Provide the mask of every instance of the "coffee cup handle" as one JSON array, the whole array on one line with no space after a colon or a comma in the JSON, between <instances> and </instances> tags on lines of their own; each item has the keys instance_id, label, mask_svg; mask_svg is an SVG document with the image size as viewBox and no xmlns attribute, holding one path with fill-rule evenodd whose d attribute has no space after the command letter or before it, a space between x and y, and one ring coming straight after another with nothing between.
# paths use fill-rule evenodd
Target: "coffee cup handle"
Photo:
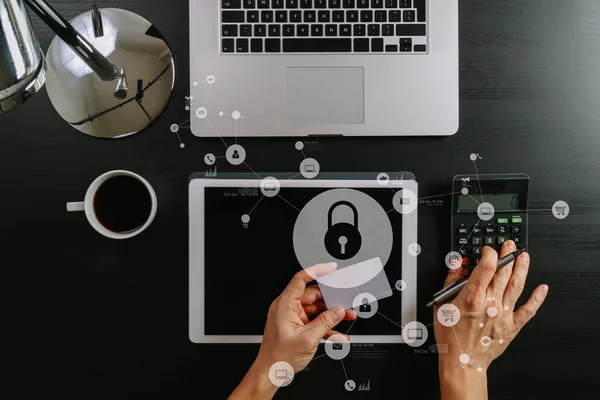
<instances>
[{"instance_id":1,"label":"coffee cup handle","mask_svg":"<svg viewBox=\"0 0 600 400\"><path fill-rule=\"evenodd\" d=\"M85 209L85 203L83 202L69 202L71 203L67 203L67 211L70 212L77 212L84 211Z\"/></svg>"}]
</instances>

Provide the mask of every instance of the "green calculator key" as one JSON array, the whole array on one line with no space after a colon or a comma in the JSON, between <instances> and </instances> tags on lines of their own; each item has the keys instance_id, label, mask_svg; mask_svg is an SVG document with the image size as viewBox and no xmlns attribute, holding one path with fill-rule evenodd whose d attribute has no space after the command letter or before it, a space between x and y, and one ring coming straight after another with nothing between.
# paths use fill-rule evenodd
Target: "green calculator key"
<instances>
[{"instance_id":1,"label":"green calculator key","mask_svg":"<svg viewBox=\"0 0 600 400\"><path fill-rule=\"evenodd\" d=\"M507 224L508 222L508 218L498 218L497 221L498 224Z\"/></svg>"},{"instance_id":2,"label":"green calculator key","mask_svg":"<svg viewBox=\"0 0 600 400\"><path fill-rule=\"evenodd\" d=\"M512 219L512 223L515 224L519 224L523 222L522 217L513 217Z\"/></svg>"}]
</instances>

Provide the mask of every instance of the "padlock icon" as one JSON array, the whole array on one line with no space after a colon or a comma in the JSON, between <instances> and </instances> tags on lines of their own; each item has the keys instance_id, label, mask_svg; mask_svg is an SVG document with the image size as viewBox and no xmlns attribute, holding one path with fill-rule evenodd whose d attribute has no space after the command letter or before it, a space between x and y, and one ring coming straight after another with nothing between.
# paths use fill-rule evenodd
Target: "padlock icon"
<instances>
[{"instance_id":1,"label":"padlock icon","mask_svg":"<svg viewBox=\"0 0 600 400\"><path fill-rule=\"evenodd\" d=\"M347 260L357 255L362 245L362 238L358 226L358 212L355 206L351 203L347 201L339 201L331 206L328 213L328 229L324 239L325 248L330 255L336 259L343 260ZM347 206L353 211L353 224L346 222L339 222L333 225L333 214L336 209L342 206Z\"/></svg>"}]
</instances>

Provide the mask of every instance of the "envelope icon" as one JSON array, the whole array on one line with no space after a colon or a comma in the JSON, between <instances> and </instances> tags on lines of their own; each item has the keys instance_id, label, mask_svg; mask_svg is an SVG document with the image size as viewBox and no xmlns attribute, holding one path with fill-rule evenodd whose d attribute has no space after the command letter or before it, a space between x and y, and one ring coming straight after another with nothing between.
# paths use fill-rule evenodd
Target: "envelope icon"
<instances>
[{"instance_id":1,"label":"envelope icon","mask_svg":"<svg viewBox=\"0 0 600 400\"><path fill-rule=\"evenodd\" d=\"M343 348L342 343L332 343L333 347L331 348L334 350L343 350Z\"/></svg>"}]
</instances>

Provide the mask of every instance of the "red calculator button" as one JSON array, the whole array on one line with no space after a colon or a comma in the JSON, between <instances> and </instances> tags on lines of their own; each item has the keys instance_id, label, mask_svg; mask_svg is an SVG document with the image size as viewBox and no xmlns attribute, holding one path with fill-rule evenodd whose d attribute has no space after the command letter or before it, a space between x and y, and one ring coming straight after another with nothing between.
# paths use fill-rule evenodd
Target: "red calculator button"
<instances>
[{"instance_id":1,"label":"red calculator button","mask_svg":"<svg viewBox=\"0 0 600 400\"><path fill-rule=\"evenodd\" d=\"M465 267L469 266L469 259L464 257L462 259L462 266Z\"/></svg>"}]
</instances>

